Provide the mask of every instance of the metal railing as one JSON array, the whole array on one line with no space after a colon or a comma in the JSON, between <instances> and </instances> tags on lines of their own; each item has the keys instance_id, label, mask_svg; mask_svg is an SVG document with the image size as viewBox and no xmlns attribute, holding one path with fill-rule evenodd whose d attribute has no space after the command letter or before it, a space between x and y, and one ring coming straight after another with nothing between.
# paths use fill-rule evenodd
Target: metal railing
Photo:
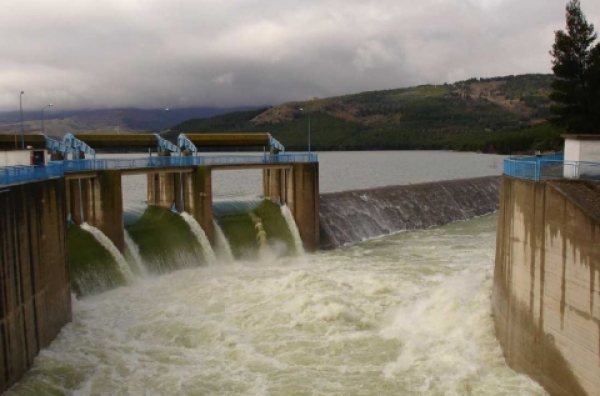
<instances>
[{"instance_id":1,"label":"metal railing","mask_svg":"<svg viewBox=\"0 0 600 396\"><path fill-rule=\"evenodd\" d=\"M518 178L538 181L545 180L564 179L562 178L600 181L600 163L596 162L580 161L565 161L563 155L553 155L549 156L525 157L513 157L504 159L504 174Z\"/></svg>"},{"instance_id":2,"label":"metal railing","mask_svg":"<svg viewBox=\"0 0 600 396\"><path fill-rule=\"evenodd\" d=\"M314 153L306 153L304 154L252 155L193 156L183 156L163 157L159 156L142 158L127 159L91 159L69 160L50 162L44 166L18 166L0 167L0 185L6 185L45 179L62 176L66 173L74 172L125 169L133 169L194 166L205 165L239 165L272 164L318 162L318 156Z\"/></svg>"},{"instance_id":3,"label":"metal railing","mask_svg":"<svg viewBox=\"0 0 600 396\"><path fill-rule=\"evenodd\" d=\"M43 180L58 177L62 177L64 174L64 169L61 163L52 163L47 165L31 166L26 165L16 166L0 167L0 185L5 185L16 184L31 181Z\"/></svg>"}]
</instances>

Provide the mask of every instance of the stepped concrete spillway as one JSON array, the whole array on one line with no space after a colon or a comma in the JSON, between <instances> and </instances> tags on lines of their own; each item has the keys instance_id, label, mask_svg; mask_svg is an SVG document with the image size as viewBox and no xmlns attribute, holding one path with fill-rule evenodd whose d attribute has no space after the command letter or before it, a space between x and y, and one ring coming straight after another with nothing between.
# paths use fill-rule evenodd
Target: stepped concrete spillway
<instances>
[{"instance_id":1,"label":"stepped concrete spillway","mask_svg":"<svg viewBox=\"0 0 600 396\"><path fill-rule=\"evenodd\" d=\"M402 231L422 229L461 220L466 220L496 211L499 203L500 180L498 176L435 182L409 185L383 187L379 188L322 194L320 198L320 248L334 248Z\"/></svg>"}]
</instances>

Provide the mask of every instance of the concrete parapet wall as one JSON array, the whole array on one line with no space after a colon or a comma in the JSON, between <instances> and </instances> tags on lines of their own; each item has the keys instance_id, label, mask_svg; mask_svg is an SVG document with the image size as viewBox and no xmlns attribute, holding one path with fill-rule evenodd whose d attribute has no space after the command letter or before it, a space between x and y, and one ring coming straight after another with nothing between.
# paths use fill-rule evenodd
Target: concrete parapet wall
<instances>
[{"instance_id":1,"label":"concrete parapet wall","mask_svg":"<svg viewBox=\"0 0 600 396\"><path fill-rule=\"evenodd\" d=\"M66 246L66 213L65 184L64 179L52 179L0 189L0 393L12 385L32 366L35 356L55 338L64 324L71 320L71 301Z\"/></svg>"},{"instance_id":2,"label":"concrete parapet wall","mask_svg":"<svg viewBox=\"0 0 600 396\"><path fill-rule=\"evenodd\" d=\"M589 187L579 184L542 183L503 177L497 243L493 296L493 309L496 331L507 362L513 369L525 373L541 384L552 396L600 396L600 222L593 209L597 204L586 206L590 201L577 202L577 197Z\"/></svg>"},{"instance_id":3,"label":"concrete parapet wall","mask_svg":"<svg viewBox=\"0 0 600 396\"><path fill-rule=\"evenodd\" d=\"M321 248L333 248L405 230L414 230L437 226L460 220L466 220L496 211L499 204L500 180L498 176L435 182L409 185L393 186L362 190L323 194L320 198Z\"/></svg>"}]
</instances>

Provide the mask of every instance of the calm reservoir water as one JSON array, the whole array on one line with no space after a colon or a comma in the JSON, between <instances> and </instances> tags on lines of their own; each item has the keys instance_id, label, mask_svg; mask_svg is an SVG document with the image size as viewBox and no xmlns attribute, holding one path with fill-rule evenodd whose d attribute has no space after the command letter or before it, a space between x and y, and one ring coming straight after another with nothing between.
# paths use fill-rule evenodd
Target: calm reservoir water
<instances>
[{"instance_id":1,"label":"calm reservoir water","mask_svg":"<svg viewBox=\"0 0 600 396\"><path fill-rule=\"evenodd\" d=\"M279 258L267 251L258 261L229 263L179 271L162 276L136 280L134 284L74 302L74 318L50 347L41 352L32 371L7 395L442 395L546 395L536 383L506 367L494 333L490 299L493 270L496 215L433 229L387 236L347 248L290 258ZM501 173L501 157L439 152L376 152L372 153L327 153L320 155L321 192L497 174ZM260 195L260 172L228 172L216 174L215 194L221 198ZM124 179L129 205L145 199L144 177Z\"/></svg>"}]
</instances>

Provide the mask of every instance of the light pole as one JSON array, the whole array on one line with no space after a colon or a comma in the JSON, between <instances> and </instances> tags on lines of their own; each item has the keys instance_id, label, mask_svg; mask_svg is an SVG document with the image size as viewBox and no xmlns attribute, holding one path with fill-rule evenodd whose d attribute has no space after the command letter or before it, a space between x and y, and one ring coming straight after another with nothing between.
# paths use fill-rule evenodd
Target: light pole
<instances>
[{"instance_id":1,"label":"light pole","mask_svg":"<svg viewBox=\"0 0 600 396\"><path fill-rule=\"evenodd\" d=\"M44 109L48 107L52 107L54 105L51 103L45 106L41 109L41 129L43 134L45 134L44 121Z\"/></svg>"},{"instance_id":2,"label":"light pole","mask_svg":"<svg viewBox=\"0 0 600 396\"><path fill-rule=\"evenodd\" d=\"M23 120L22 101L22 96L24 93L24 91L20 91L20 125L21 141L21 145L23 150L25 148L24 141L24 137Z\"/></svg>"},{"instance_id":3,"label":"light pole","mask_svg":"<svg viewBox=\"0 0 600 396\"><path fill-rule=\"evenodd\" d=\"M310 155L311 151L311 112L309 111L307 111L308 115L308 152ZM305 109L301 108L300 107L300 111L302 111Z\"/></svg>"}]
</instances>

